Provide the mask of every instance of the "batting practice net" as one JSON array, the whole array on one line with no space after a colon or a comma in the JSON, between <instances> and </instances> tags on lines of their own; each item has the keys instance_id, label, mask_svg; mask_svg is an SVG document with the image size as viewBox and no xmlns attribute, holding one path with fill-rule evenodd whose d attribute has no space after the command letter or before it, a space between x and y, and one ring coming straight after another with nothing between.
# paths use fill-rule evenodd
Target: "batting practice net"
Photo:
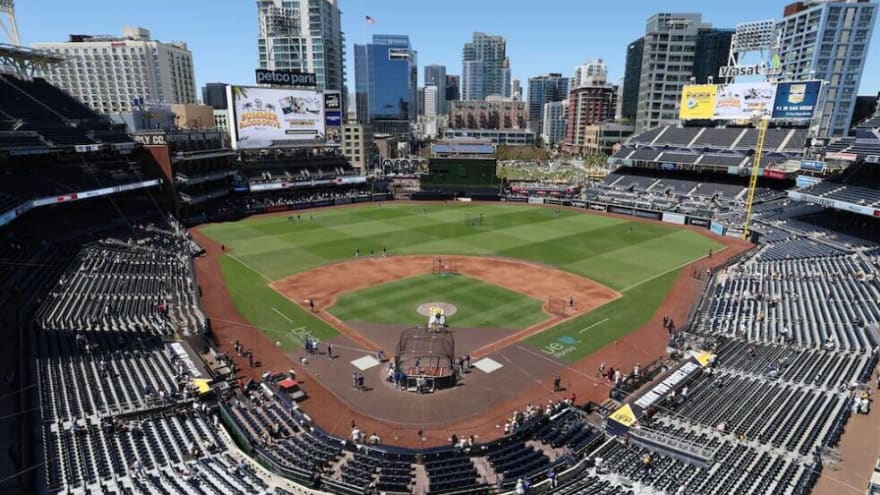
<instances>
[{"instance_id":1,"label":"batting practice net","mask_svg":"<svg viewBox=\"0 0 880 495\"><path fill-rule=\"evenodd\" d=\"M432 272L435 274L446 275L458 274L457 265L456 261L452 259L440 258L435 258L433 262Z\"/></svg>"},{"instance_id":2,"label":"batting practice net","mask_svg":"<svg viewBox=\"0 0 880 495\"><path fill-rule=\"evenodd\" d=\"M545 311L549 314L556 316L563 317L569 316L571 313L568 300L564 298L551 296L547 300L545 304Z\"/></svg>"},{"instance_id":3,"label":"batting practice net","mask_svg":"<svg viewBox=\"0 0 880 495\"><path fill-rule=\"evenodd\" d=\"M452 334L446 331L440 332L430 332L424 327L408 328L401 333L395 356L397 368L409 377L420 376L438 378L454 376L454 338Z\"/></svg>"}]
</instances>

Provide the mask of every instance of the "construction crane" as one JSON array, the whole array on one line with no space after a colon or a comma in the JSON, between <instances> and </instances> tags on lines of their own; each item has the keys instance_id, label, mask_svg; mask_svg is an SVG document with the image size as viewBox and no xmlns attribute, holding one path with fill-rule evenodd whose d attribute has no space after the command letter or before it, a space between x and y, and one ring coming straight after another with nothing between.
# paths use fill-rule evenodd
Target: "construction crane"
<instances>
[{"instance_id":1,"label":"construction crane","mask_svg":"<svg viewBox=\"0 0 880 495\"><path fill-rule=\"evenodd\" d=\"M746 207L746 214L743 231L743 236L744 240L749 240L750 234L750 226L753 207L758 178L760 172L765 140L770 120L769 116L759 114L753 119L757 121L758 136L756 146L756 152L753 158L753 162L748 189Z\"/></svg>"}]
</instances>

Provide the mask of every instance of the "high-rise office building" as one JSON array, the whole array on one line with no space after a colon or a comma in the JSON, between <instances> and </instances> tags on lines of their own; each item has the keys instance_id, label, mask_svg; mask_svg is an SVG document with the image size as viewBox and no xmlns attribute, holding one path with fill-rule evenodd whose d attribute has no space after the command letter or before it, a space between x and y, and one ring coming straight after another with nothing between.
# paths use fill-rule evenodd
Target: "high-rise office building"
<instances>
[{"instance_id":1,"label":"high-rise office building","mask_svg":"<svg viewBox=\"0 0 880 495\"><path fill-rule=\"evenodd\" d=\"M794 80L817 79L827 81L823 106L819 110L819 129L828 136L843 136L848 132L877 14L877 4L862 0L843 1L809 1L794 3L785 7L783 19L776 24L780 43L781 78Z\"/></svg>"},{"instance_id":2,"label":"high-rise office building","mask_svg":"<svg viewBox=\"0 0 880 495\"><path fill-rule=\"evenodd\" d=\"M226 90L227 83L207 83L202 89L202 103L211 107L216 110L224 110L228 109Z\"/></svg>"},{"instance_id":3,"label":"high-rise office building","mask_svg":"<svg viewBox=\"0 0 880 495\"><path fill-rule=\"evenodd\" d=\"M439 112L440 93L438 87L435 85L426 85L423 90L424 98L424 109L422 113L427 116L436 116Z\"/></svg>"},{"instance_id":4,"label":"high-rise office building","mask_svg":"<svg viewBox=\"0 0 880 495\"><path fill-rule=\"evenodd\" d=\"M586 83L571 89L568 98L568 112L566 120L566 131L563 148L569 153L582 154L586 148L588 135L587 130L589 126L603 123L614 119L617 105L617 87L608 84L604 76L598 75L586 79Z\"/></svg>"},{"instance_id":5,"label":"high-rise office building","mask_svg":"<svg viewBox=\"0 0 880 495\"><path fill-rule=\"evenodd\" d=\"M484 100L487 96L497 95L510 98L511 80L510 63L506 55L506 39L500 36L490 35L479 32L474 32L472 41L465 44L462 54L463 66L461 96L463 100Z\"/></svg>"},{"instance_id":6,"label":"high-rise office building","mask_svg":"<svg viewBox=\"0 0 880 495\"><path fill-rule=\"evenodd\" d=\"M589 61L588 61L588 62L575 68L574 75L570 84L571 88L592 84L592 81L599 79L607 80L607 66L601 58Z\"/></svg>"},{"instance_id":7,"label":"high-rise office building","mask_svg":"<svg viewBox=\"0 0 880 495\"><path fill-rule=\"evenodd\" d=\"M621 114L621 118L634 123L637 111L643 52L644 48L644 38L640 38L628 45L625 66L625 72L622 90Z\"/></svg>"},{"instance_id":8,"label":"high-rise office building","mask_svg":"<svg viewBox=\"0 0 880 495\"><path fill-rule=\"evenodd\" d=\"M718 57L718 47L727 34L716 33L711 24L703 22L699 13L660 13L648 18L644 37L639 82L638 100L636 106L635 126L637 132L649 128L678 122L678 109L682 88L695 78L696 60L704 60L700 67L701 74L705 77L718 72L719 67L727 63L726 57ZM625 116L629 110L628 106L621 111ZM628 98L626 88L623 97ZM698 50L706 50L705 54Z\"/></svg>"},{"instance_id":9,"label":"high-rise office building","mask_svg":"<svg viewBox=\"0 0 880 495\"><path fill-rule=\"evenodd\" d=\"M529 78L528 83L528 125L529 129L537 133L541 133L543 129L543 122L544 107L546 103L560 101L567 99L569 88L569 78L563 76L559 73L551 73Z\"/></svg>"},{"instance_id":10,"label":"high-rise office building","mask_svg":"<svg viewBox=\"0 0 880 495\"><path fill-rule=\"evenodd\" d=\"M341 27L340 10L336 0L257 0L259 23L258 51L259 55L259 67L266 69L285 69L296 70L315 74L318 88L344 91L345 80L344 37Z\"/></svg>"},{"instance_id":11,"label":"high-rise office building","mask_svg":"<svg viewBox=\"0 0 880 495\"><path fill-rule=\"evenodd\" d=\"M375 133L386 133L401 137L408 137L410 133L410 124L416 121L418 116L417 53L411 48L408 35L373 35L371 43L364 45L354 44L356 83L356 101L358 123L370 124Z\"/></svg>"},{"instance_id":12,"label":"high-rise office building","mask_svg":"<svg viewBox=\"0 0 880 495\"><path fill-rule=\"evenodd\" d=\"M514 78L511 84L511 98L515 100L522 101L522 88L520 79Z\"/></svg>"},{"instance_id":13,"label":"high-rise office building","mask_svg":"<svg viewBox=\"0 0 880 495\"><path fill-rule=\"evenodd\" d=\"M545 104L543 109L542 126L542 130L541 135L546 145L553 145L561 142L565 139L568 99L560 101L552 101Z\"/></svg>"},{"instance_id":14,"label":"high-rise office building","mask_svg":"<svg viewBox=\"0 0 880 495\"><path fill-rule=\"evenodd\" d=\"M718 81L719 68L728 64L731 44L735 29L702 29L697 32L697 37L693 67L693 76L697 84L703 84L712 81Z\"/></svg>"},{"instance_id":15,"label":"high-rise office building","mask_svg":"<svg viewBox=\"0 0 880 495\"><path fill-rule=\"evenodd\" d=\"M150 31L139 27L124 27L120 37L81 35L71 35L66 42L34 43L34 48L55 52L66 58L63 63L45 66L37 66L35 75L43 78L71 94L96 111L106 113L116 113L129 112L143 104L197 103L192 55L185 43L165 43L150 39Z\"/></svg>"},{"instance_id":16,"label":"high-rise office building","mask_svg":"<svg viewBox=\"0 0 880 495\"><path fill-rule=\"evenodd\" d=\"M446 68L444 65L432 64L424 66L424 83L425 87L433 85L438 89L438 93L437 97L438 101L437 106L437 114L447 114L446 83Z\"/></svg>"},{"instance_id":17,"label":"high-rise office building","mask_svg":"<svg viewBox=\"0 0 880 495\"><path fill-rule=\"evenodd\" d=\"M460 87L460 75L446 75L446 82L445 86L446 90L447 112L449 107L448 102L461 100Z\"/></svg>"}]
</instances>

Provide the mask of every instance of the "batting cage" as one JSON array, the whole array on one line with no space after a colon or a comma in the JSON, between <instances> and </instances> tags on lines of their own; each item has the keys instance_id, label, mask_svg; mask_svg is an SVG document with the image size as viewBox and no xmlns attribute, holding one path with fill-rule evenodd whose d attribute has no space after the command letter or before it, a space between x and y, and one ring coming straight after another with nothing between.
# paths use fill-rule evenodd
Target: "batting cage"
<instances>
[{"instance_id":1,"label":"batting cage","mask_svg":"<svg viewBox=\"0 0 880 495\"><path fill-rule=\"evenodd\" d=\"M457 265L456 260L449 258L444 258L438 257L433 260L433 264L432 271L434 274L445 275L451 275L458 274Z\"/></svg>"},{"instance_id":2,"label":"batting cage","mask_svg":"<svg viewBox=\"0 0 880 495\"><path fill-rule=\"evenodd\" d=\"M408 328L401 333L395 356L396 369L401 370L407 377L407 390L418 392L432 391L436 388L445 388L453 386L456 380L454 365L454 337L449 331L430 332L424 327Z\"/></svg>"},{"instance_id":3,"label":"batting cage","mask_svg":"<svg viewBox=\"0 0 880 495\"><path fill-rule=\"evenodd\" d=\"M572 308L569 307L569 300L564 298L552 296L548 298L544 308L547 313L555 316L564 317L569 316L572 312Z\"/></svg>"},{"instance_id":4,"label":"batting cage","mask_svg":"<svg viewBox=\"0 0 880 495\"><path fill-rule=\"evenodd\" d=\"M468 212L465 216L465 225L475 227L479 227L483 226L484 222L484 217L482 213L474 214Z\"/></svg>"}]
</instances>

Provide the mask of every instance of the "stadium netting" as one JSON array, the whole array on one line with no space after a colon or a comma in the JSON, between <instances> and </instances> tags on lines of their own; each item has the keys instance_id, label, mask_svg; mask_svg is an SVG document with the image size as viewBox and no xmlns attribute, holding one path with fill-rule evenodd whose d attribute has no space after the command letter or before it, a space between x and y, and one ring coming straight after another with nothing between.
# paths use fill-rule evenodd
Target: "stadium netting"
<instances>
[{"instance_id":1,"label":"stadium netting","mask_svg":"<svg viewBox=\"0 0 880 495\"><path fill-rule=\"evenodd\" d=\"M396 367L408 376L421 376L438 378L454 376L454 337L449 331L430 331L424 327L408 328L401 333L396 353Z\"/></svg>"}]
</instances>

